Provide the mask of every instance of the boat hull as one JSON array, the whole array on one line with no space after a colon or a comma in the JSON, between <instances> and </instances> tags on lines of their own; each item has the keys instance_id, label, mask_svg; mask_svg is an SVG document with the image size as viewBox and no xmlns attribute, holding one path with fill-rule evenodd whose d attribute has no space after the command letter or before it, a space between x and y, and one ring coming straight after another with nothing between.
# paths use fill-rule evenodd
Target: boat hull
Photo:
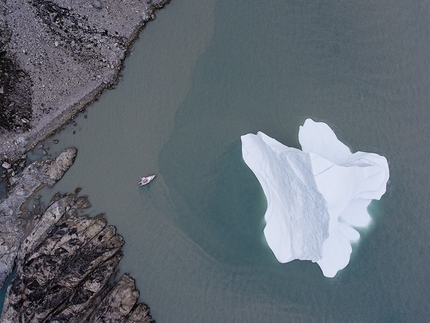
<instances>
[{"instance_id":1,"label":"boat hull","mask_svg":"<svg viewBox=\"0 0 430 323\"><path fill-rule=\"evenodd\" d=\"M151 175L142 177L139 183L138 182L139 186L144 186L148 184L154 179L156 175L155 174Z\"/></svg>"}]
</instances>

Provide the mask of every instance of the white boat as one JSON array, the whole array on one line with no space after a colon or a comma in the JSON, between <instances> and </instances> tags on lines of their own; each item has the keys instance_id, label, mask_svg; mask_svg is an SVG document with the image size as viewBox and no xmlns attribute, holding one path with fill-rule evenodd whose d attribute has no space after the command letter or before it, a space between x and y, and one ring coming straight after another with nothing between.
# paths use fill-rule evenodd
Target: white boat
<instances>
[{"instance_id":1,"label":"white boat","mask_svg":"<svg viewBox=\"0 0 430 323\"><path fill-rule=\"evenodd\" d=\"M139 183L139 186L143 186L148 184L157 176L154 174L152 175L142 177Z\"/></svg>"}]
</instances>

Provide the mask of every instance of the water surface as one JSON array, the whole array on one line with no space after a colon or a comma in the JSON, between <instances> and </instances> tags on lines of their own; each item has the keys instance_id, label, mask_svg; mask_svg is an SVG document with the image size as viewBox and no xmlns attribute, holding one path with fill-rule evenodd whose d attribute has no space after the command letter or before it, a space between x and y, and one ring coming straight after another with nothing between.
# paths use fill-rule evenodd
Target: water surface
<instances>
[{"instance_id":1,"label":"water surface","mask_svg":"<svg viewBox=\"0 0 430 323\"><path fill-rule=\"evenodd\" d=\"M430 146L427 139L430 130L429 87L430 83L429 52L430 17L427 2L381 1L267 1L186 0L171 2L145 29L127 61L122 80L115 90L107 92L71 125L55 136L60 142L48 151L53 154L68 145L79 148L76 163L54 189L44 191L48 195L57 191L72 192L77 186L90 196L93 214L104 212L126 240L121 270L131 272L136 279L142 300L148 303L157 322L417 322L429 318L430 287L429 242L430 222L428 196ZM297 131L307 117L326 122L352 150L370 151L386 156L390 163L391 177L386 196L369 206L374 220L369 230L361 230L362 238L354 249L350 264L333 279L325 278L317 265L304 260L279 265L264 240L263 231L266 202L258 181L241 159L240 136L244 133L262 131L286 145L298 147ZM154 182L142 189L137 186L139 177L151 173L159 174Z\"/></svg>"}]
</instances>

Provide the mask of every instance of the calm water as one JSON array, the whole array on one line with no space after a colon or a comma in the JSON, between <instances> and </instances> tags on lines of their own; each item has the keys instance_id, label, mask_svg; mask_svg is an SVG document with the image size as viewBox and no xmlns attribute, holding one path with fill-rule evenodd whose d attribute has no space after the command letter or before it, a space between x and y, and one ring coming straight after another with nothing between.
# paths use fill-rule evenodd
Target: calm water
<instances>
[{"instance_id":1,"label":"calm water","mask_svg":"<svg viewBox=\"0 0 430 323\"><path fill-rule=\"evenodd\" d=\"M108 92L72 125L52 138L61 140L58 145L51 144L50 154L68 146L79 148L77 162L55 188L44 193L71 192L78 186L91 197L93 214L105 212L109 220L127 240L121 270L130 272L136 277L142 300L148 303L157 322L425 322L429 316L430 290L430 220L428 196L429 179L430 87L430 21L428 1L329 1L175 0L158 14L158 19L148 25L127 61L122 80L115 90ZM374 221L370 228L362 231L362 239L354 249L350 265L333 279L325 278L317 265L306 261L278 264L263 238L265 199L258 182L242 160L239 137L243 134L260 130L287 145L298 147L297 129L307 117L328 123L342 141L353 150L372 151L386 156L390 162L391 178L386 195L370 207ZM150 186L137 187L139 176L157 172L157 178Z\"/></svg>"}]
</instances>

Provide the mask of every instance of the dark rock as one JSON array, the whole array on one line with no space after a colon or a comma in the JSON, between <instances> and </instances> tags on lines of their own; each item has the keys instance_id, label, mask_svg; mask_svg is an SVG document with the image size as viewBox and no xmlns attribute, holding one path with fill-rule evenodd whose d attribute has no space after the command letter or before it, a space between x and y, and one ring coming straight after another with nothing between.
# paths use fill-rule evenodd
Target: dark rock
<instances>
[{"instance_id":1,"label":"dark rock","mask_svg":"<svg viewBox=\"0 0 430 323\"><path fill-rule=\"evenodd\" d=\"M115 228L107 225L106 221L101 215L93 218L78 215L81 206L87 206L86 198L73 195L56 197L21 245L16 273L7 291L4 307L0 322L125 322L153 322L146 304L137 304L139 293L136 289L134 279L126 274L113 286L109 284L109 280L123 255L121 249L124 243L122 237L115 232Z\"/></svg>"},{"instance_id":2,"label":"dark rock","mask_svg":"<svg viewBox=\"0 0 430 323\"><path fill-rule=\"evenodd\" d=\"M49 159L45 161L37 161L31 164L19 175L10 178L11 188L7 196L0 200L0 287L3 286L4 282L9 274L11 273L20 243L24 237L25 231L24 222L20 220L26 212L26 205L35 192L45 185L52 186L59 180L73 163L76 153L76 148L69 148L64 151L55 159Z\"/></svg>"},{"instance_id":3,"label":"dark rock","mask_svg":"<svg viewBox=\"0 0 430 323\"><path fill-rule=\"evenodd\" d=\"M136 289L134 279L129 275L123 275L119 281L113 285L109 281L122 257L123 238L116 233L115 227L108 225L102 213L92 218L87 215L81 215L81 210L91 207L87 197L76 195L81 190L76 188L76 194L64 195L56 193L47 208L35 218L24 221L27 203L39 188L45 185L51 186L60 179L72 164L76 155L76 149L68 148L55 159L33 162L11 181L12 188L7 196L0 201L0 281L2 285L16 263L16 272L7 290L0 323L27 322L153 322L147 304L137 304L139 293ZM40 196L36 196L33 210L40 209Z\"/></svg>"},{"instance_id":4,"label":"dark rock","mask_svg":"<svg viewBox=\"0 0 430 323\"><path fill-rule=\"evenodd\" d=\"M0 99L0 129L8 131L14 131L18 133L29 130L32 116L31 106L32 104L31 89L30 91L31 81L29 74L24 71L20 68L18 63L5 49L5 44L0 42ZM0 33L6 32L0 28Z\"/></svg>"}]
</instances>

